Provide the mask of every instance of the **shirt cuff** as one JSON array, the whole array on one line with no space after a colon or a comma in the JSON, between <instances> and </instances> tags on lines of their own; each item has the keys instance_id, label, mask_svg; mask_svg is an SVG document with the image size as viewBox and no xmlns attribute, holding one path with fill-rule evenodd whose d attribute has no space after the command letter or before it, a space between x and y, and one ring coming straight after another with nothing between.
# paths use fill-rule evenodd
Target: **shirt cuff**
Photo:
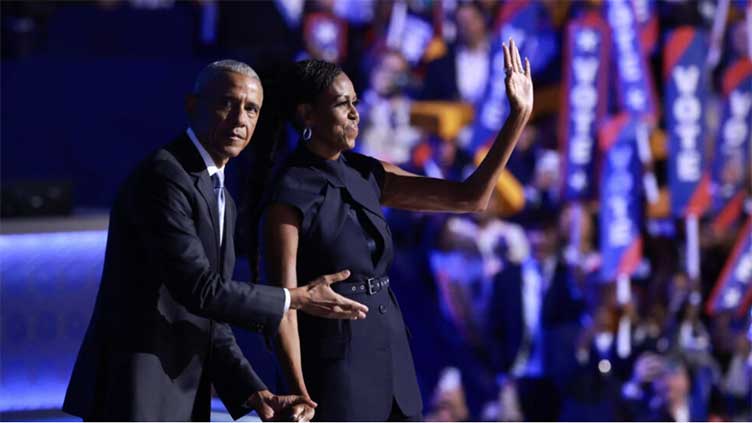
<instances>
[{"instance_id":1,"label":"shirt cuff","mask_svg":"<svg viewBox=\"0 0 752 423\"><path fill-rule=\"evenodd\" d=\"M289 290L287 288L283 288L285 296L285 300L284 305L283 314L287 313L287 312L290 308L291 298Z\"/></svg>"}]
</instances>

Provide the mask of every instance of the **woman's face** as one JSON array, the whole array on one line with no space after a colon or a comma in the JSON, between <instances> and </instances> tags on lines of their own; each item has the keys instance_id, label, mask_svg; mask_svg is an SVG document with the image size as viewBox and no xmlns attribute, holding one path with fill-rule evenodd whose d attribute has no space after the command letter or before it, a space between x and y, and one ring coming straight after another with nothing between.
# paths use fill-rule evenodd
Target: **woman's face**
<instances>
[{"instance_id":1,"label":"woman's face","mask_svg":"<svg viewBox=\"0 0 752 423\"><path fill-rule=\"evenodd\" d=\"M333 82L316 100L306 120L306 124L312 129L312 138L310 142L317 143L328 150L337 152L346 151L354 148L358 133L359 115L356 107L358 103L357 97L352 83L345 73L340 73Z\"/></svg>"}]
</instances>

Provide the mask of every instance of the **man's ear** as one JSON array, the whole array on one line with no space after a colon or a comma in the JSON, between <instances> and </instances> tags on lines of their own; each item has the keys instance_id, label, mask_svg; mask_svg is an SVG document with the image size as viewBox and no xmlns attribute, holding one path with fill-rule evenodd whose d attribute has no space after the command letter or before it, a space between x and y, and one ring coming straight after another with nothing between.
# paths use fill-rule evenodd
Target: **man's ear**
<instances>
[{"instance_id":1,"label":"man's ear","mask_svg":"<svg viewBox=\"0 0 752 423\"><path fill-rule=\"evenodd\" d=\"M313 123L313 109L311 105L306 103L298 104L296 108L296 114L300 120L300 123L305 127L311 127Z\"/></svg>"}]
</instances>

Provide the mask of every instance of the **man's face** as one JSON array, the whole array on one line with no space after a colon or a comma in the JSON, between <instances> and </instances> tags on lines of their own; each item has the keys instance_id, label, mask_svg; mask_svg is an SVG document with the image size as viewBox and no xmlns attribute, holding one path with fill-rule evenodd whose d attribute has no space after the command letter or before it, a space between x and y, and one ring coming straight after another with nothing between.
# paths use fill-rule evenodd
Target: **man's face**
<instances>
[{"instance_id":1,"label":"man's face","mask_svg":"<svg viewBox=\"0 0 752 423\"><path fill-rule=\"evenodd\" d=\"M232 158L237 157L249 143L257 123L263 99L263 91L259 80L242 74L228 71L220 73L205 85L202 92L189 96L187 107L191 121L191 125L199 140L214 160L218 167L222 167Z\"/></svg>"},{"instance_id":2,"label":"man's face","mask_svg":"<svg viewBox=\"0 0 752 423\"><path fill-rule=\"evenodd\" d=\"M486 29L484 19L478 10L472 6L467 5L459 7L456 13L456 20L459 38L461 42L467 45L473 46L484 39L486 35Z\"/></svg>"}]
</instances>

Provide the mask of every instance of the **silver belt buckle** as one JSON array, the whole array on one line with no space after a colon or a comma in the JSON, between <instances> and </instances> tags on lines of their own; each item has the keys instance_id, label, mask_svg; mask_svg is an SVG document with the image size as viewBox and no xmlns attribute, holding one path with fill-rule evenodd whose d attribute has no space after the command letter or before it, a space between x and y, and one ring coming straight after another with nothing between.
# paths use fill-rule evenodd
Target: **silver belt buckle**
<instances>
[{"instance_id":1,"label":"silver belt buckle","mask_svg":"<svg viewBox=\"0 0 752 423\"><path fill-rule=\"evenodd\" d=\"M366 279L366 283L368 288L368 293L369 295L373 295L377 292L378 292L377 288L380 288L380 283L378 282L374 283L372 282L378 279L378 278L373 277Z\"/></svg>"}]
</instances>

